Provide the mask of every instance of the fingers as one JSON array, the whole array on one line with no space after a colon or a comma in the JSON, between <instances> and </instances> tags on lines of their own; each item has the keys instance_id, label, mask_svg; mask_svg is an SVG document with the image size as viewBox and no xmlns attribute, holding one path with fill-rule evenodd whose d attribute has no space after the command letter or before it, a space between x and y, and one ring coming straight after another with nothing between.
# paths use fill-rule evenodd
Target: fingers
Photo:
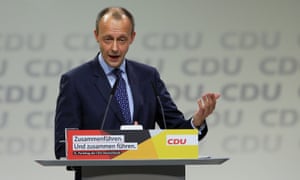
<instances>
[{"instance_id":1,"label":"fingers","mask_svg":"<svg viewBox=\"0 0 300 180\"><path fill-rule=\"evenodd\" d=\"M220 98L221 94L219 93L214 93L214 96L216 100Z\"/></svg>"},{"instance_id":2,"label":"fingers","mask_svg":"<svg viewBox=\"0 0 300 180\"><path fill-rule=\"evenodd\" d=\"M203 119L205 118L205 104L203 100L203 97L202 99L198 99L197 103L199 108L198 109L198 113L197 113L200 118Z\"/></svg>"},{"instance_id":3,"label":"fingers","mask_svg":"<svg viewBox=\"0 0 300 180\"><path fill-rule=\"evenodd\" d=\"M214 110L216 106L217 99L220 98L220 94L216 93L205 93L201 98L197 100L198 108L198 109L194 115L193 117L194 121L193 122L195 126L197 126L201 125L204 121Z\"/></svg>"},{"instance_id":4,"label":"fingers","mask_svg":"<svg viewBox=\"0 0 300 180\"><path fill-rule=\"evenodd\" d=\"M216 106L216 102L217 100L220 96L220 94L216 93L208 93L204 95L201 97L202 98L198 100L199 112L201 115L202 116L205 118L213 112Z\"/></svg>"}]
</instances>

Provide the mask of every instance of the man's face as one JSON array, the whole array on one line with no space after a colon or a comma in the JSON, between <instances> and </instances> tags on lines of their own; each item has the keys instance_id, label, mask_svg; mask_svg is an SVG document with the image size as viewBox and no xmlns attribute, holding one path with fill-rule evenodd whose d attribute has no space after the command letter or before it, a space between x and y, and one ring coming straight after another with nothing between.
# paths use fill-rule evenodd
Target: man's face
<instances>
[{"instance_id":1,"label":"man's face","mask_svg":"<svg viewBox=\"0 0 300 180\"><path fill-rule=\"evenodd\" d=\"M98 25L99 32L94 31L94 35L96 39L96 40L99 44L100 50L105 61L108 65L114 68L119 67L123 61L126 54L128 50L130 45L133 41L135 36L135 32L132 32L132 26L130 21L126 16L122 16L122 18L120 19L115 19L110 15L108 14L103 17L100 21Z\"/></svg>"}]
</instances>

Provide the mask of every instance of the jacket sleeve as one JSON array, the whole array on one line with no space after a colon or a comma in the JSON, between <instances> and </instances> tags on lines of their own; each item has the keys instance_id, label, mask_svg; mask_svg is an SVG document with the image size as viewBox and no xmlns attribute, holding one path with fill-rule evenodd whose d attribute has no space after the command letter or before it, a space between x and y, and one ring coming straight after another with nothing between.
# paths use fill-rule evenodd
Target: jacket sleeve
<instances>
[{"instance_id":1,"label":"jacket sleeve","mask_svg":"<svg viewBox=\"0 0 300 180\"><path fill-rule=\"evenodd\" d=\"M201 126L199 127L193 127L191 122L192 120L191 118L187 120L185 118L182 112L178 109L166 87L164 83L161 79L159 74L157 70L155 73L155 85L158 91L162 104L165 118L166 122L167 128L172 129L189 129L196 128L199 130L199 134L198 139L201 140L207 134L208 130L208 128L206 122ZM163 124L162 122L158 122L159 126L163 129Z\"/></svg>"},{"instance_id":2,"label":"jacket sleeve","mask_svg":"<svg viewBox=\"0 0 300 180\"><path fill-rule=\"evenodd\" d=\"M57 100L55 118L55 157L58 159L62 157L65 157L65 129L68 128L78 128L80 125L80 119L81 113L79 100L80 99L75 96L78 96L76 92L76 90L75 83L73 82L71 77L66 74L62 76L60 81L59 92Z\"/></svg>"}]
</instances>

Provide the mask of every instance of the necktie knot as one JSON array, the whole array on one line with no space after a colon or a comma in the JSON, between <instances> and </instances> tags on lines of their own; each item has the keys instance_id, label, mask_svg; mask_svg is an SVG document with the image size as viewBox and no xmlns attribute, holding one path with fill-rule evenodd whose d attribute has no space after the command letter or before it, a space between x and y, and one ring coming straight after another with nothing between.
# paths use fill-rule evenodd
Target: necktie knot
<instances>
[{"instance_id":1,"label":"necktie knot","mask_svg":"<svg viewBox=\"0 0 300 180\"><path fill-rule=\"evenodd\" d=\"M119 68L115 68L113 71L113 73L116 77L117 78L121 78L121 74L122 72Z\"/></svg>"}]
</instances>

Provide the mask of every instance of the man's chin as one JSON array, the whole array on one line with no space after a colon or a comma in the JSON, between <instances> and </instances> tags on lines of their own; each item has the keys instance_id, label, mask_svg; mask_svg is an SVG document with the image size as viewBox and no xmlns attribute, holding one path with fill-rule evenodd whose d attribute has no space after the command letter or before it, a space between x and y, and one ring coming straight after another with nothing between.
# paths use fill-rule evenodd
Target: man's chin
<instances>
[{"instance_id":1,"label":"man's chin","mask_svg":"<svg viewBox=\"0 0 300 180\"><path fill-rule=\"evenodd\" d=\"M121 62L119 61L111 61L110 60L109 65L114 68L118 68L121 64Z\"/></svg>"}]
</instances>

